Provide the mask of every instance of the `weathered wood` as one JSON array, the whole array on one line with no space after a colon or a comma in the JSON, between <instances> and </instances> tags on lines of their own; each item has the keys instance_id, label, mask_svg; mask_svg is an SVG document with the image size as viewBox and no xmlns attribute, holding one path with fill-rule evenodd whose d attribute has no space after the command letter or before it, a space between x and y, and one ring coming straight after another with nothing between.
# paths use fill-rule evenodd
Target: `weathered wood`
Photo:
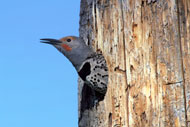
<instances>
[{"instance_id":1,"label":"weathered wood","mask_svg":"<svg viewBox=\"0 0 190 127\"><path fill-rule=\"evenodd\" d=\"M106 0L81 0L80 23L80 36L83 37L87 44L94 47L95 50L102 51L107 61L109 72L109 85L107 93L103 99L84 85L82 81L79 78L79 126L84 127L159 127L168 127L172 126L181 127L190 126L190 0Z\"/></svg>"},{"instance_id":2,"label":"weathered wood","mask_svg":"<svg viewBox=\"0 0 190 127\"><path fill-rule=\"evenodd\" d=\"M185 98L185 102L186 110L185 110L187 119L188 127L190 127L190 0L178 0L177 2L179 10L178 11L178 23L180 39L181 47L182 60L184 72L183 74L184 78L184 89L185 93L184 94Z\"/></svg>"}]
</instances>

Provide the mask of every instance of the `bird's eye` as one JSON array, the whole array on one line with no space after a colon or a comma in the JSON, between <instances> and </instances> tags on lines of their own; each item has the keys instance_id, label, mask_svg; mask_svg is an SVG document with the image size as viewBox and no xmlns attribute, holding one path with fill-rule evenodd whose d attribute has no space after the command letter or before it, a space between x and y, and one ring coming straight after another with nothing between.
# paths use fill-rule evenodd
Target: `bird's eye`
<instances>
[{"instance_id":1,"label":"bird's eye","mask_svg":"<svg viewBox=\"0 0 190 127\"><path fill-rule=\"evenodd\" d=\"M71 39L67 39L67 42L71 42Z\"/></svg>"}]
</instances>

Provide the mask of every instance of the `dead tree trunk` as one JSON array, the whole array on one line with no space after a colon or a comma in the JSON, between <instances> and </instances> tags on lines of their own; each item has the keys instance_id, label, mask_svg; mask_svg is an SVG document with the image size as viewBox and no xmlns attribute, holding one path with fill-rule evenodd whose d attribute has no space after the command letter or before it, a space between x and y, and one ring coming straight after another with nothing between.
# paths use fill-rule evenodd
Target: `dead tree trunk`
<instances>
[{"instance_id":1,"label":"dead tree trunk","mask_svg":"<svg viewBox=\"0 0 190 127\"><path fill-rule=\"evenodd\" d=\"M190 127L190 0L81 0L80 23L80 36L85 40L87 44L102 52L105 57L106 58L109 70L109 83L108 90L104 99L100 100L96 106L93 101L96 95L79 80L79 126L82 127L169 127L173 126L178 127Z\"/></svg>"}]
</instances>

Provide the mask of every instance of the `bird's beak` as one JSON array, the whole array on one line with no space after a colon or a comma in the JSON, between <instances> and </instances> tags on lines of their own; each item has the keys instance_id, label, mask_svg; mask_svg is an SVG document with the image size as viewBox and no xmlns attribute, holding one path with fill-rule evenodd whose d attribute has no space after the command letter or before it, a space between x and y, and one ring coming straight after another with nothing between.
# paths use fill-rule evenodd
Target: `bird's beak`
<instances>
[{"instance_id":1,"label":"bird's beak","mask_svg":"<svg viewBox=\"0 0 190 127\"><path fill-rule=\"evenodd\" d=\"M44 43L55 45L62 43L61 41L55 39L43 38L45 39L40 39L41 41L39 42Z\"/></svg>"}]
</instances>

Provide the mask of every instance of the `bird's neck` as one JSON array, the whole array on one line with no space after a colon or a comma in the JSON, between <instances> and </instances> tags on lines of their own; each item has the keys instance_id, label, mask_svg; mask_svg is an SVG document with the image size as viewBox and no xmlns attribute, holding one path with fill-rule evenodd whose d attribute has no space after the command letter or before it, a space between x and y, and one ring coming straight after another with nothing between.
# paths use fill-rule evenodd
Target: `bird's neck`
<instances>
[{"instance_id":1,"label":"bird's neck","mask_svg":"<svg viewBox=\"0 0 190 127\"><path fill-rule=\"evenodd\" d=\"M93 50L90 48L86 48L82 50L82 53L81 50L76 51L76 52L71 55L70 55L67 57L71 62L75 68L77 72L79 71L80 67L81 66L83 62L85 62L86 59L94 54Z\"/></svg>"}]
</instances>

